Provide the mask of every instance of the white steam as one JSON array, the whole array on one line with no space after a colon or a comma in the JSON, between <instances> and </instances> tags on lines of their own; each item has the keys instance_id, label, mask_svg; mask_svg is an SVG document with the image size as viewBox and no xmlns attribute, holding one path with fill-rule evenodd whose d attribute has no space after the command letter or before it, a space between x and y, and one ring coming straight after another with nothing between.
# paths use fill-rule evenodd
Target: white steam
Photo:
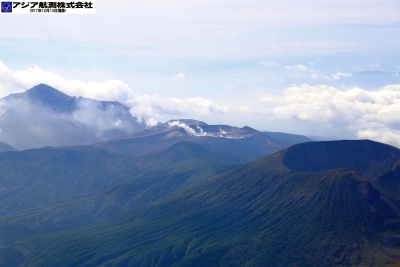
<instances>
[{"instance_id":1,"label":"white steam","mask_svg":"<svg viewBox=\"0 0 400 267\"><path fill-rule=\"evenodd\" d=\"M30 102L25 99L13 99L1 100L0 105L0 140L19 149L24 149L47 146L88 144L105 140L116 136L128 134L143 129L129 113L128 111L116 106L107 106L103 107L99 102L82 98L77 101L76 109L71 112L57 112L46 106Z\"/></svg>"},{"instance_id":2,"label":"white steam","mask_svg":"<svg viewBox=\"0 0 400 267\"><path fill-rule=\"evenodd\" d=\"M171 121L173 122L168 122L168 126L171 127L172 127L176 126L183 129L189 134L195 136L197 135L197 132L189 126L186 124L179 121Z\"/></svg>"}]
</instances>

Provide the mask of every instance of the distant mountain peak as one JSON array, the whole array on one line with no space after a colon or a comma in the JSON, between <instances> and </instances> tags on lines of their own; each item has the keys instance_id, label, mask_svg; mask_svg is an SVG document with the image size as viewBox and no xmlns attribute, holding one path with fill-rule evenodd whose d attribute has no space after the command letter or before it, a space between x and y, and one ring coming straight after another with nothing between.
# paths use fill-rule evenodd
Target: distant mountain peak
<instances>
[{"instance_id":1,"label":"distant mountain peak","mask_svg":"<svg viewBox=\"0 0 400 267\"><path fill-rule=\"evenodd\" d=\"M1 140L19 149L23 149L51 145L51 146L85 144L103 141L108 139L125 135L143 130L145 125L129 112L129 108L118 102L106 101L100 101L93 99L82 97L72 97L46 84L39 84L24 92L12 94L1 99L5 106L0 125L2 129L0 136Z\"/></svg>"},{"instance_id":2,"label":"distant mountain peak","mask_svg":"<svg viewBox=\"0 0 400 267\"><path fill-rule=\"evenodd\" d=\"M38 94L45 95L49 95L49 94L60 97L71 97L50 86L46 84L40 83L42 84L39 84L26 91L27 94L33 95Z\"/></svg>"},{"instance_id":3,"label":"distant mountain peak","mask_svg":"<svg viewBox=\"0 0 400 267\"><path fill-rule=\"evenodd\" d=\"M39 84L22 93L17 93L9 95L4 99L17 100L26 100L35 105L42 105L51 109L56 112L60 113L65 112L70 112L75 109L76 105L77 98L69 96L50 86L45 84Z\"/></svg>"},{"instance_id":4,"label":"distant mountain peak","mask_svg":"<svg viewBox=\"0 0 400 267\"><path fill-rule=\"evenodd\" d=\"M74 98L48 85L44 84L39 84L26 91L26 94L30 96L46 97L59 98Z\"/></svg>"},{"instance_id":5,"label":"distant mountain peak","mask_svg":"<svg viewBox=\"0 0 400 267\"><path fill-rule=\"evenodd\" d=\"M377 177L382 174L392 169L398 165L398 159L400 156L400 152L398 149L388 145L368 140L341 140L339 141L307 142L295 145L287 149L282 160L283 164L293 171L302 172L317 172L332 169L349 169L357 171L367 178Z\"/></svg>"},{"instance_id":6,"label":"distant mountain peak","mask_svg":"<svg viewBox=\"0 0 400 267\"><path fill-rule=\"evenodd\" d=\"M76 99L61 92L52 87L45 84L39 84L26 92L29 99L34 102L39 102L44 105L49 107L58 112L70 112L76 108Z\"/></svg>"}]
</instances>

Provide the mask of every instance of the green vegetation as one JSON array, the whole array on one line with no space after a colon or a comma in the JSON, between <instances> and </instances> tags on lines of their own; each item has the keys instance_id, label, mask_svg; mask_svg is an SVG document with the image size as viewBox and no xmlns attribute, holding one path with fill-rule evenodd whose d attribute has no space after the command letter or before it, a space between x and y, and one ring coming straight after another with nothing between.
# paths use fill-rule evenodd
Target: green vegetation
<instances>
[{"instance_id":1,"label":"green vegetation","mask_svg":"<svg viewBox=\"0 0 400 267\"><path fill-rule=\"evenodd\" d=\"M0 253L0 266L280 266L388 266L400 263L400 214L397 190L399 154L398 149L368 141L337 141L298 145L257 161L233 169L229 159L213 153L199 145L188 143L178 144L163 152L142 158L123 158L134 162L134 170L128 180L124 178L108 189L94 192L84 191L81 196L72 199L68 197L44 208L4 215L0 221L0 235L5 238Z\"/></svg>"}]
</instances>

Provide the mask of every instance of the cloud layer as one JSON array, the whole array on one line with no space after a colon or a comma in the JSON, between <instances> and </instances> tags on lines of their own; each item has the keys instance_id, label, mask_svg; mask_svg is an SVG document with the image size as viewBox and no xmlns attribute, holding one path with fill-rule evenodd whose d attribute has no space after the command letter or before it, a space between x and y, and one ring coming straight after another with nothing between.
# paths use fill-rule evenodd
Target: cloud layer
<instances>
[{"instance_id":1,"label":"cloud layer","mask_svg":"<svg viewBox=\"0 0 400 267\"><path fill-rule=\"evenodd\" d=\"M74 101L70 107L66 109L61 108L64 102L60 101L60 109L56 109L48 102L36 102L35 98L17 96L0 99L0 140L19 149L26 149L47 146L58 146L88 144L106 140L111 138L144 130L144 125L131 116L126 107L112 102L105 103L84 98L70 98Z\"/></svg>"},{"instance_id":2,"label":"cloud layer","mask_svg":"<svg viewBox=\"0 0 400 267\"><path fill-rule=\"evenodd\" d=\"M69 95L86 97L101 100L118 101L128 106L132 115L144 121L149 125L153 125L158 121L164 121L168 119L188 118L201 119L212 123L217 116L222 123L240 126L248 125L263 130L275 130L314 135L326 135L337 138L366 138L391 144L400 147L400 84L388 85L375 90L359 88L342 88L322 84L318 85L303 84L290 86L281 93L243 96L243 100L240 105L234 104L228 93L224 101L195 96L182 98L168 96L160 94L145 94L134 90L121 80L109 80L101 82L96 82L66 79L58 74L44 70L37 66L30 67L24 70L11 71L4 63L0 62L0 89L1 97L11 93L20 92L30 88L39 83L45 83L56 88ZM82 107L81 112L76 114L76 119L86 123L98 124L99 129L105 126ZM298 64L296 65L287 65L283 68L309 72L310 66ZM338 72L331 75L331 79L339 79L350 77L350 73ZM171 74L171 79L185 77L179 74ZM280 66L277 63L267 65ZM0 105L0 117L3 110Z\"/></svg>"},{"instance_id":3,"label":"cloud layer","mask_svg":"<svg viewBox=\"0 0 400 267\"><path fill-rule=\"evenodd\" d=\"M265 96L262 101L275 103L270 112L277 118L282 119L291 119L312 122L319 125L322 129L326 125L333 126L337 129L341 129L346 133L354 134L357 137L363 139L371 139L395 145L400 147L400 111L400 85L389 85L374 91L369 91L359 88L355 88L344 90L334 87L323 85L312 86L308 84L304 84L300 86L293 86L285 90L283 95L270 96Z\"/></svg>"},{"instance_id":4,"label":"cloud layer","mask_svg":"<svg viewBox=\"0 0 400 267\"><path fill-rule=\"evenodd\" d=\"M66 79L56 73L44 70L37 66L30 67L24 70L11 71L4 63L0 61L0 98L9 95L7 94L22 92L27 90L40 83L44 83L53 87L71 96L79 96L104 101L117 101L126 105L131 108L131 114L140 119L148 121L148 124L154 124L156 121L168 118L170 116L207 116L213 114L221 114L239 111L240 107L216 102L209 99L198 97L178 98L157 94L151 95L138 93L121 80L107 80L103 82L84 81L72 79ZM182 72L171 78L183 79L185 76Z\"/></svg>"}]
</instances>

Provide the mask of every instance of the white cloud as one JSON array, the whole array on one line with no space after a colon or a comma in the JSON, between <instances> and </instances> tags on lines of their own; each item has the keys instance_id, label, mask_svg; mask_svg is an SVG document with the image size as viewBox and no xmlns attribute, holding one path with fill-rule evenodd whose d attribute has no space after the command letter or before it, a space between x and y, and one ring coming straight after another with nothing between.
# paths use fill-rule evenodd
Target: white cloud
<instances>
[{"instance_id":1,"label":"white cloud","mask_svg":"<svg viewBox=\"0 0 400 267\"><path fill-rule=\"evenodd\" d=\"M13 73L8 71L8 74L15 84L21 85L18 88L25 88L25 90L31 88L37 84L44 83L53 87L71 96L80 96L105 101L110 100L124 102L133 96L133 91L124 82L117 80L109 80L102 82L96 82L90 81L86 82L74 79L65 79L58 74L53 72L44 70L35 65L24 70L18 70Z\"/></svg>"},{"instance_id":2,"label":"white cloud","mask_svg":"<svg viewBox=\"0 0 400 267\"><path fill-rule=\"evenodd\" d=\"M287 65L284 67L288 70L295 70L308 71L309 69L306 65L298 64L294 65Z\"/></svg>"},{"instance_id":3,"label":"white cloud","mask_svg":"<svg viewBox=\"0 0 400 267\"><path fill-rule=\"evenodd\" d=\"M369 66L371 69L378 69L382 66L378 63L370 63Z\"/></svg>"},{"instance_id":4,"label":"white cloud","mask_svg":"<svg viewBox=\"0 0 400 267\"><path fill-rule=\"evenodd\" d=\"M400 147L400 130L394 130L383 126L383 127L375 129L361 130L357 132L357 134L358 138L363 139L367 139L376 140L385 143L390 144L397 147Z\"/></svg>"},{"instance_id":5,"label":"white cloud","mask_svg":"<svg viewBox=\"0 0 400 267\"><path fill-rule=\"evenodd\" d=\"M94 82L90 81L86 82L72 79L66 79L56 73L44 70L37 66L29 67L24 70L11 71L1 60L0 62L0 97L6 96L12 93L17 93L25 91L40 83L44 83L53 87L71 96L81 96L101 100L111 100L123 102L131 98L134 92L130 89L128 85L121 81L117 80L109 80L102 82Z\"/></svg>"},{"instance_id":6,"label":"white cloud","mask_svg":"<svg viewBox=\"0 0 400 267\"><path fill-rule=\"evenodd\" d=\"M338 72L334 74L329 75L324 78L338 80L344 78L352 77L352 74L350 73L344 73Z\"/></svg>"},{"instance_id":7,"label":"white cloud","mask_svg":"<svg viewBox=\"0 0 400 267\"><path fill-rule=\"evenodd\" d=\"M400 146L400 85L388 85L378 90L373 91L360 88L344 89L326 85L292 85L281 93L271 94L263 94L259 97L253 96L246 96L246 102L236 106L228 97L224 102L203 97L192 97L180 98L157 94L145 94L134 90L123 81L111 80L100 82L65 79L56 73L44 70L37 66L30 67L24 70L11 71L4 63L0 62L0 92L2 97L10 93L23 91L30 88L39 83L46 83L70 95L81 96L102 100L115 100L123 103L130 107L131 114L145 121L149 125L154 125L158 121L179 117L198 118L221 118L221 122L230 117L237 124L244 124L255 123L254 127L263 127L272 121L279 122L279 125L288 125L291 121L298 125L304 124L313 127L311 131L317 135L327 129L336 130L335 135L352 136L358 138L368 138ZM91 113L81 108L81 114L76 114L77 119L88 125L94 125L98 128L106 130L112 126L119 126L119 122L106 118L98 121ZM347 77L352 75L338 72L330 75L331 79ZM311 70L305 65L288 65L291 69L305 70ZM281 131L288 130L282 127Z\"/></svg>"},{"instance_id":8,"label":"white cloud","mask_svg":"<svg viewBox=\"0 0 400 267\"><path fill-rule=\"evenodd\" d=\"M89 99L81 99L78 103L77 109L73 112L70 119L74 122L80 123L86 127L90 128L95 130L95 134L100 135L104 132L118 129L122 129L126 128L127 132L132 131L132 126L128 127L127 126L122 119L127 119L121 117L122 111L113 105L103 110L101 106L98 101L93 101Z\"/></svg>"},{"instance_id":9,"label":"white cloud","mask_svg":"<svg viewBox=\"0 0 400 267\"><path fill-rule=\"evenodd\" d=\"M208 99L199 97L177 98L156 94L152 95L140 93L131 89L127 84L119 80L108 80L101 82L74 80L76 79L66 79L56 73L44 70L38 66L30 67L24 70L10 71L4 63L0 61L0 86L1 98L11 93L22 92L40 83L44 83L53 87L71 96L80 96L93 99L107 101L118 101L130 107L132 115L136 116L147 121L148 125L154 125L157 119L161 119L166 115L207 116L213 114L221 114L243 110L243 107L236 107L232 105L217 103ZM87 123L96 123L96 119L85 115L84 109L82 109L83 114L76 114ZM185 77L184 73L180 72L174 77L181 79ZM102 125L97 125L101 128L107 127Z\"/></svg>"},{"instance_id":10,"label":"white cloud","mask_svg":"<svg viewBox=\"0 0 400 267\"><path fill-rule=\"evenodd\" d=\"M178 74L174 75L175 78L180 79L184 79L186 76L184 73L180 72Z\"/></svg>"},{"instance_id":11,"label":"white cloud","mask_svg":"<svg viewBox=\"0 0 400 267\"><path fill-rule=\"evenodd\" d=\"M132 133L138 131L143 130L143 125L138 123L130 114L126 112L126 108L112 103L109 105L103 105L99 102L85 98L76 99L73 111L71 113L68 106L61 105L57 111L46 105L38 105L29 101L24 98L10 98L0 100L0 140L17 148L24 149L49 145L55 146L64 145L68 145L87 144L102 141L120 135Z\"/></svg>"},{"instance_id":12,"label":"white cloud","mask_svg":"<svg viewBox=\"0 0 400 267\"><path fill-rule=\"evenodd\" d=\"M283 95L265 96L261 100L270 103L275 100L277 104L272 108L272 112L276 118L283 119L292 119L311 122L320 125L315 127L323 128L324 124L333 126L346 132L350 133L359 138L367 138L399 146L400 142L400 106L400 85L389 85L378 90L374 91L369 91L359 88L354 88L347 90L343 90L334 87L323 85L311 86L313 85L304 84L300 86L292 86L284 91Z\"/></svg>"},{"instance_id":13,"label":"white cloud","mask_svg":"<svg viewBox=\"0 0 400 267\"><path fill-rule=\"evenodd\" d=\"M239 111L241 107L235 107L230 105L215 103L208 99L198 97L184 98L175 98L157 94L153 95L139 95L130 101L131 113L135 116L146 120L150 119L157 120L168 115L204 116L208 116L214 114L221 114L235 112Z\"/></svg>"},{"instance_id":14,"label":"white cloud","mask_svg":"<svg viewBox=\"0 0 400 267\"><path fill-rule=\"evenodd\" d=\"M8 68L1 60L0 63L0 97L3 97L8 95L12 93L15 93L24 91L24 87L20 84L14 79L14 75L12 71L8 69Z\"/></svg>"}]
</instances>

